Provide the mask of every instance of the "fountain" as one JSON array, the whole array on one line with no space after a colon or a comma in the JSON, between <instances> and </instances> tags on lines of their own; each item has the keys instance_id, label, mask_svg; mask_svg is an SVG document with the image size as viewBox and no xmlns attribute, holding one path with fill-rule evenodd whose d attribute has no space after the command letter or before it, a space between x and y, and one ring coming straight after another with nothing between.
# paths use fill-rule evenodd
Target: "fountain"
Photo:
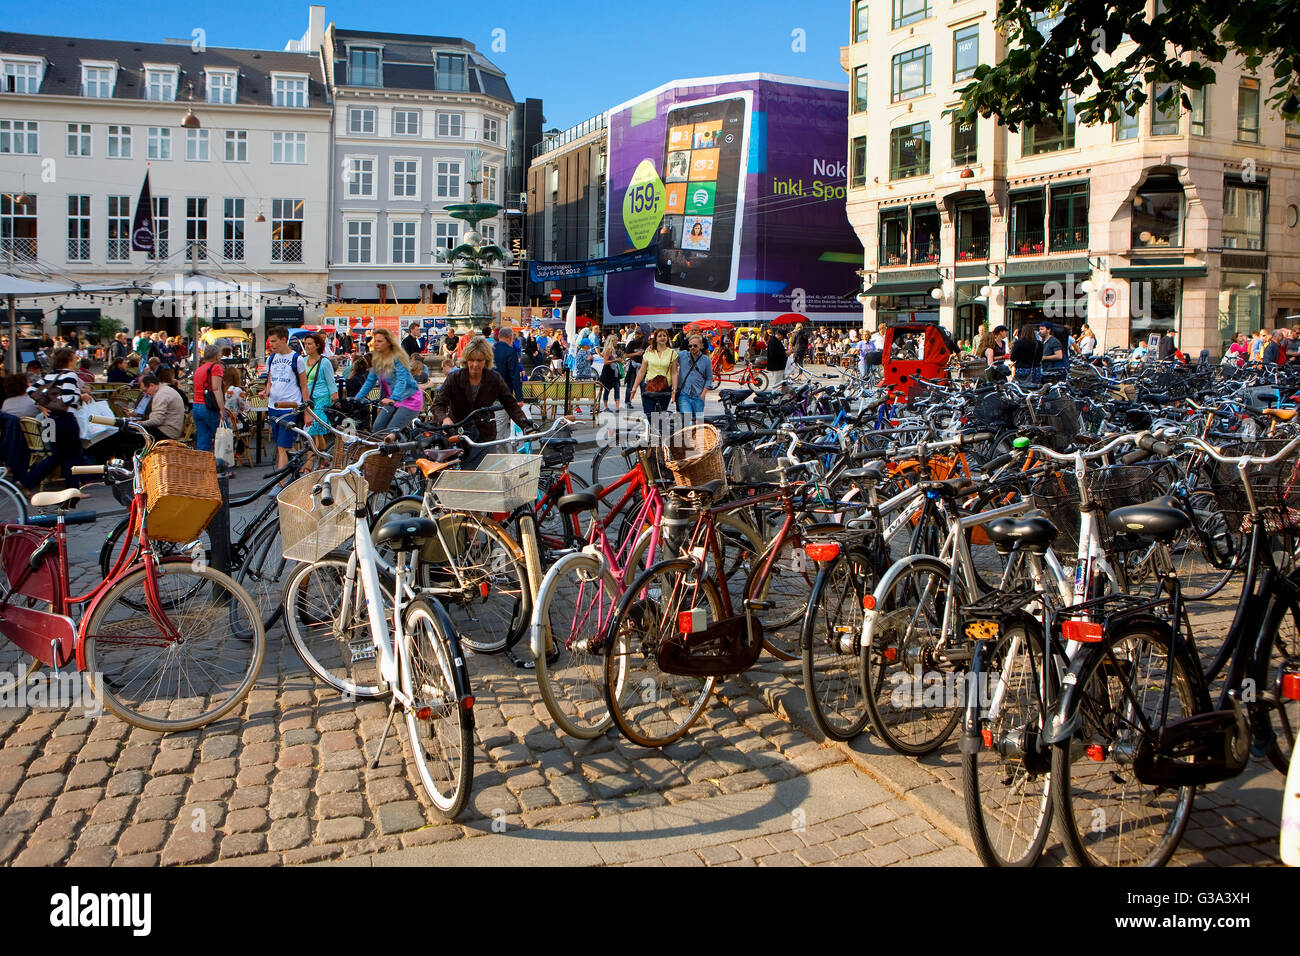
<instances>
[{"instance_id":1,"label":"fountain","mask_svg":"<svg viewBox=\"0 0 1300 956\"><path fill-rule=\"evenodd\" d=\"M480 221L497 216L502 207L495 203L479 202L477 189L481 184L481 151L475 150L469 153L469 202L453 204L444 207L447 214L468 224L462 243L446 251L446 260L455 266L455 274L445 282L448 289L447 321L454 327L467 325L474 330L497 323L493 305L493 291L498 282L486 269L490 264L504 262L508 255L504 249L494 243L485 243L477 228Z\"/></svg>"}]
</instances>

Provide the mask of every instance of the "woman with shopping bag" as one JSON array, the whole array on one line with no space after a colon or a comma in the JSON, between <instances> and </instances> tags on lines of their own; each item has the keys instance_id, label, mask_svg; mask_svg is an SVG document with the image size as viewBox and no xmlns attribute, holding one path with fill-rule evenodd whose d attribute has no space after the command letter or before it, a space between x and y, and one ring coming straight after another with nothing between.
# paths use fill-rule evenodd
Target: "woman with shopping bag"
<instances>
[{"instance_id":1,"label":"woman with shopping bag","mask_svg":"<svg viewBox=\"0 0 1300 956\"><path fill-rule=\"evenodd\" d=\"M323 450L329 430L320 423L326 420L326 410L337 400L338 388L334 374L333 363L324 357L325 339L320 332L312 332L302 338L302 345L306 356L307 374L307 390L303 399L310 404L316 421L308 428L317 449ZM315 466L314 454L308 461L306 470L311 471Z\"/></svg>"},{"instance_id":2,"label":"woman with shopping bag","mask_svg":"<svg viewBox=\"0 0 1300 956\"><path fill-rule=\"evenodd\" d=\"M205 347L202 356L202 362L193 375L194 392L192 410L196 436L196 448L201 451L214 452L215 433L220 426L229 419L225 406L224 385L224 366L220 360L220 349L215 343Z\"/></svg>"}]
</instances>

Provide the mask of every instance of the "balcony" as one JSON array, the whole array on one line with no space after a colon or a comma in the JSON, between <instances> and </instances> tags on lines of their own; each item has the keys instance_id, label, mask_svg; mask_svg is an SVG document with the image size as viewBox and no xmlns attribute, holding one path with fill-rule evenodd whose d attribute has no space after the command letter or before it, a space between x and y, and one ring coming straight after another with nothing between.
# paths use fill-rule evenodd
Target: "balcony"
<instances>
[{"instance_id":1,"label":"balcony","mask_svg":"<svg viewBox=\"0 0 1300 956\"><path fill-rule=\"evenodd\" d=\"M882 245L880 261L881 266L895 266L908 264L906 244L904 238L900 237L895 239L888 239Z\"/></svg>"},{"instance_id":2,"label":"balcony","mask_svg":"<svg viewBox=\"0 0 1300 956\"><path fill-rule=\"evenodd\" d=\"M1088 227L1084 226L1071 226L1052 229L1050 235L1050 248L1052 252L1083 251L1088 250Z\"/></svg>"},{"instance_id":3,"label":"balcony","mask_svg":"<svg viewBox=\"0 0 1300 956\"><path fill-rule=\"evenodd\" d=\"M223 256L226 260L241 261L244 259L244 239L236 239L223 241Z\"/></svg>"},{"instance_id":4,"label":"balcony","mask_svg":"<svg viewBox=\"0 0 1300 956\"><path fill-rule=\"evenodd\" d=\"M302 240L288 239L272 239L272 261L281 262L303 262Z\"/></svg>"},{"instance_id":5,"label":"balcony","mask_svg":"<svg viewBox=\"0 0 1300 956\"><path fill-rule=\"evenodd\" d=\"M1027 231L1016 234L1013 238L1011 246L1008 252L1008 257L1043 255L1045 250L1045 233L1041 230Z\"/></svg>"},{"instance_id":6,"label":"balcony","mask_svg":"<svg viewBox=\"0 0 1300 956\"><path fill-rule=\"evenodd\" d=\"M923 246L914 247L912 250L912 256L911 260L912 264L920 264L937 263L940 257L938 240L936 240Z\"/></svg>"},{"instance_id":7,"label":"balcony","mask_svg":"<svg viewBox=\"0 0 1300 956\"><path fill-rule=\"evenodd\" d=\"M78 239L70 238L68 241L68 261L87 261L90 259L91 243L89 239Z\"/></svg>"},{"instance_id":8,"label":"balcony","mask_svg":"<svg viewBox=\"0 0 1300 956\"><path fill-rule=\"evenodd\" d=\"M956 256L957 261L966 261L987 259L989 254L990 238L986 236L959 240Z\"/></svg>"},{"instance_id":9,"label":"balcony","mask_svg":"<svg viewBox=\"0 0 1300 956\"><path fill-rule=\"evenodd\" d=\"M6 237L0 239L0 258L6 262L11 261L34 261L37 257L37 239L33 237Z\"/></svg>"}]
</instances>

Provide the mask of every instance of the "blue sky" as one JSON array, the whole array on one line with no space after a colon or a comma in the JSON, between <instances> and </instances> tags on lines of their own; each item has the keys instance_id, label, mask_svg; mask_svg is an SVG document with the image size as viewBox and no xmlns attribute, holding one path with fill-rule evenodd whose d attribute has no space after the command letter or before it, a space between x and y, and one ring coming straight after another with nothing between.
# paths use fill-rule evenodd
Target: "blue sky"
<instances>
[{"instance_id":1,"label":"blue sky","mask_svg":"<svg viewBox=\"0 0 1300 956\"><path fill-rule=\"evenodd\" d=\"M549 126L566 127L672 79L729 73L770 72L842 83L848 80L839 65L839 47L847 42L850 13L849 0L799 5L771 0L735 0L630 4L614 0L556 0L550 3L518 2L449 4L396 0L326 3L326 19L341 28L458 36L468 39L504 69L516 98L542 97ZM10 31L156 42L168 38L191 38L193 29L203 28L209 45L277 49L306 32L308 4L241 0L177 3L140 0L100 3L75 0L71 3L9 4L3 28ZM796 30L802 30L804 52L795 52ZM504 51L493 51L494 36L505 45Z\"/></svg>"}]
</instances>

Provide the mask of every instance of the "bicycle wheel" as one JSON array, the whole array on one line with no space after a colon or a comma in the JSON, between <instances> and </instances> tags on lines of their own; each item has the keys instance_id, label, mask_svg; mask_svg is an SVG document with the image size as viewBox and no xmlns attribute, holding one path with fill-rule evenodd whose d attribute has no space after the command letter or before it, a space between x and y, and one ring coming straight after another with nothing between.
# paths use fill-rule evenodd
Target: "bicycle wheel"
<instances>
[{"instance_id":1,"label":"bicycle wheel","mask_svg":"<svg viewBox=\"0 0 1300 956\"><path fill-rule=\"evenodd\" d=\"M259 609L264 627L268 630L274 626L282 612L285 580L298 564L284 556L278 516L272 512L266 523L256 531L250 542L243 563L236 572L236 581L250 593Z\"/></svg>"},{"instance_id":2,"label":"bicycle wheel","mask_svg":"<svg viewBox=\"0 0 1300 956\"><path fill-rule=\"evenodd\" d=\"M406 638L406 660L401 677L404 691L414 703L406 712L406 725L416 769L432 802L446 817L453 818L464 808L470 794L474 760L472 723L469 710L463 707L452 663L461 658L450 623L441 607L424 599L416 599L404 612L403 632Z\"/></svg>"},{"instance_id":3,"label":"bicycle wheel","mask_svg":"<svg viewBox=\"0 0 1300 956\"><path fill-rule=\"evenodd\" d=\"M28 519L27 499L16 486L7 480L0 479L0 526L12 524L25 524Z\"/></svg>"},{"instance_id":4,"label":"bicycle wheel","mask_svg":"<svg viewBox=\"0 0 1300 956\"><path fill-rule=\"evenodd\" d=\"M1267 755L1274 767L1283 774L1287 773L1297 737L1300 733L1300 701L1289 699L1282 693L1282 679L1287 670L1300 667L1300 607L1290 603L1284 608L1273 633L1270 656L1256 679L1258 706L1265 708L1274 733L1274 739Z\"/></svg>"},{"instance_id":5,"label":"bicycle wheel","mask_svg":"<svg viewBox=\"0 0 1300 956\"><path fill-rule=\"evenodd\" d=\"M158 732L184 731L207 725L234 709L249 692L261 666L265 648L265 634L256 605L246 591L226 575L214 569L186 561L159 562L153 581L166 619L145 609L147 568L143 566L116 581L100 599L82 629L86 669L93 686L110 711L131 725ZM183 639L176 641L170 636L173 629Z\"/></svg>"},{"instance_id":6,"label":"bicycle wheel","mask_svg":"<svg viewBox=\"0 0 1300 956\"><path fill-rule=\"evenodd\" d=\"M802 628L802 673L804 692L815 723L826 737L840 741L851 740L863 731L868 718L858 661L858 652L862 621L862 600L871 571L864 556L847 551L835 557L817 577ZM844 651L844 641L850 648Z\"/></svg>"},{"instance_id":7,"label":"bicycle wheel","mask_svg":"<svg viewBox=\"0 0 1300 956\"><path fill-rule=\"evenodd\" d=\"M514 644L522 635L531 614L531 599L527 573L521 548L506 531L493 521L468 512L449 512L438 517L458 577L447 563L426 567L430 588L442 602L462 645L477 653L494 653Z\"/></svg>"},{"instance_id":8,"label":"bicycle wheel","mask_svg":"<svg viewBox=\"0 0 1300 956\"><path fill-rule=\"evenodd\" d=\"M592 486L608 487L624 477L636 462L636 454L639 449L622 447L618 445L607 445L599 450L592 459L590 473ZM610 507L618 501L609 501Z\"/></svg>"},{"instance_id":9,"label":"bicycle wheel","mask_svg":"<svg viewBox=\"0 0 1300 956\"><path fill-rule=\"evenodd\" d=\"M390 501L378 512L370 523L372 540L381 559L391 567L395 560L395 554L387 543L380 543L375 541L379 531L384 525L393 520L412 517L421 517L424 513L423 496L403 496Z\"/></svg>"},{"instance_id":10,"label":"bicycle wheel","mask_svg":"<svg viewBox=\"0 0 1300 956\"><path fill-rule=\"evenodd\" d=\"M980 862L989 867L1024 867L1034 865L1040 857L1051 827L1050 750L1041 743L1041 720L1046 710L1039 684L1044 650L1041 634L1022 625L1001 635L980 673L971 672L966 689L981 694L981 739L978 751L962 755L963 791L967 821Z\"/></svg>"},{"instance_id":11,"label":"bicycle wheel","mask_svg":"<svg viewBox=\"0 0 1300 956\"><path fill-rule=\"evenodd\" d=\"M712 582L694 574L694 563L686 558L660 562L638 577L623 595L604 636L606 702L621 732L633 743L647 747L662 747L681 737L702 712L714 687L715 678L674 675L661 671L655 655L660 644L674 634L681 612L704 607L711 623L720 619L720 602Z\"/></svg>"},{"instance_id":12,"label":"bicycle wheel","mask_svg":"<svg viewBox=\"0 0 1300 956\"><path fill-rule=\"evenodd\" d=\"M540 590L533 617L544 643L544 652L536 657L535 671L542 698L555 723L564 733L579 739L593 739L605 732L612 722L603 685L603 649L600 644L601 631L613 615L621 593L612 574L601 571L600 561L590 554L576 553L563 556L547 575Z\"/></svg>"},{"instance_id":13,"label":"bicycle wheel","mask_svg":"<svg viewBox=\"0 0 1300 956\"><path fill-rule=\"evenodd\" d=\"M138 541L138 536L130 534L130 515L121 519L110 533L101 547L98 558L101 577L108 578L122 552L133 550ZM190 546L166 542L151 542L159 558L167 558L178 556L182 550ZM209 552L204 541L205 560L208 560Z\"/></svg>"},{"instance_id":14,"label":"bicycle wheel","mask_svg":"<svg viewBox=\"0 0 1300 956\"><path fill-rule=\"evenodd\" d=\"M1051 770L1054 807L1062 840L1072 860L1080 866L1162 866L1173 855L1190 817L1195 787L1168 788L1140 783L1133 771L1132 754L1146 742L1137 708L1152 725L1160 720L1166 675L1171 664L1167 636L1137 627L1106 640L1104 652L1092 654L1087 670L1079 674L1077 687L1082 724L1071 740L1053 747ZM1191 667L1181 655L1173 659L1173 691L1170 695L1168 720L1172 722L1197 712Z\"/></svg>"},{"instance_id":15,"label":"bicycle wheel","mask_svg":"<svg viewBox=\"0 0 1300 956\"><path fill-rule=\"evenodd\" d=\"M964 585L952 577L953 569L936 558L914 558L876 599L875 620L870 643L861 647L860 667L872 728L895 751L917 757L937 750L950 736L961 715L956 686L961 671L945 658L955 636L944 631L950 589L954 591L953 608L969 603Z\"/></svg>"},{"instance_id":16,"label":"bicycle wheel","mask_svg":"<svg viewBox=\"0 0 1300 956\"><path fill-rule=\"evenodd\" d=\"M753 597L772 605L755 613L763 628L765 649L779 660L792 661L800 658L800 626L807 609L810 595L817 571L815 562L803 560L802 544L796 531L785 540L772 565L768 576ZM757 572L768 543L759 531L739 517L725 513L717 516L715 522L719 540L724 549L724 573L733 613L743 613L743 601L751 577Z\"/></svg>"},{"instance_id":17,"label":"bicycle wheel","mask_svg":"<svg viewBox=\"0 0 1300 956\"><path fill-rule=\"evenodd\" d=\"M544 542L547 546L547 550L553 550L574 535L580 533L581 525L581 516L579 516L578 532L574 530L574 517L562 515L556 504L559 498L569 493L562 484L553 491L549 490L534 512L539 538L539 546ZM573 492L585 490L588 486L588 482L570 468L568 476Z\"/></svg>"},{"instance_id":18,"label":"bicycle wheel","mask_svg":"<svg viewBox=\"0 0 1300 956\"><path fill-rule=\"evenodd\" d=\"M1169 546L1174 569L1178 575L1185 600L1205 600L1217 594L1241 568L1244 547L1241 534L1232 530L1210 491L1200 491L1190 494L1189 502L1193 515L1193 526L1180 533Z\"/></svg>"},{"instance_id":19,"label":"bicycle wheel","mask_svg":"<svg viewBox=\"0 0 1300 956\"><path fill-rule=\"evenodd\" d=\"M359 580L354 581L350 595L346 590L346 575L350 557L349 552L337 551L315 563L297 565L286 580L283 600L285 629L295 650L310 670L321 680L348 696L365 699L387 696L389 688L380 675L367 614L367 604ZM381 570L379 574L387 614L391 622L394 588L392 578Z\"/></svg>"}]
</instances>

